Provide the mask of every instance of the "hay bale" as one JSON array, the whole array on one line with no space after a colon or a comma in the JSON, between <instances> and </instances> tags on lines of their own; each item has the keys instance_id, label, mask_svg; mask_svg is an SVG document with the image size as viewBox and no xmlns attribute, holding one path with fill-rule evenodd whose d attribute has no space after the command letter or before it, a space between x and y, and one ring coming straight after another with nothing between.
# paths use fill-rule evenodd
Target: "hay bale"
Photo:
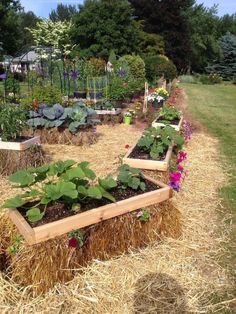
<instances>
[{"instance_id":1,"label":"hay bale","mask_svg":"<svg viewBox=\"0 0 236 314\"><path fill-rule=\"evenodd\" d=\"M123 122L123 117L121 113L116 115L109 114L99 115L99 119L100 119L102 124L106 124L111 125L118 124Z\"/></svg>"},{"instance_id":2,"label":"hay bale","mask_svg":"<svg viewBox=\"0 0 236 314\"><path fill-rule=\"evenodd\" d=\"M80 129L78 133L74 135L68 129L62 128L58 128L44 129L46 128L38 129L34 130L34 136L40 136L41 143L46 144L51 144L72 145L81 146L86 145L90 145L96 143L98 139L99 135L99 134L95 132L93 127L89 126L91 127L85 127ZM26 135L32 134L32 130L28 130L27 132L26 130Z\"/></svg>"},{"instance_id":3,"label":"hay bale","mask_svg":"<svg viewBox=\"0 0 236 314\"><path fill-rule=\"evenodd\" d=\"M16 255L7 256L10 266L6 271L8 276L14 281L23 286L32 286L35 292L40 293L44 293L54 286L58 282L63 283L72 279L74 275L74 270L87 265L94 259L106 260L111 257L126 253L133 248L140 248L146 246L148 243L160 240L162 236L169 236L177 239L181 234L182 230L181 215L177 208L169 201L150 207L151 220L145 223L141 222L136 216L135 212L111 219L83 229L85 236L85 245L80 249L68 248L68 240L67 236L60 237L34 246L23 246ZM10 240L8 237L4 243ZM0 219L0 229L2 222Z\"/></svg>"},{"instance_id":4,"label":"hay bale","mask_svg":"<svg viewBox=\"0 0 236 314\"><path fill-rule=\"evenodd\" d=\"M45 154L41 146L35 145L33 146L32 146L28 149L23 151L5 150L0 150L0 174L4 176L10 175L11 174L19 170L29 168L27 167L32 167L39 166L45 163L50 161L50 160L49 156L45 155Z\"/></svg>"}]
</instances>

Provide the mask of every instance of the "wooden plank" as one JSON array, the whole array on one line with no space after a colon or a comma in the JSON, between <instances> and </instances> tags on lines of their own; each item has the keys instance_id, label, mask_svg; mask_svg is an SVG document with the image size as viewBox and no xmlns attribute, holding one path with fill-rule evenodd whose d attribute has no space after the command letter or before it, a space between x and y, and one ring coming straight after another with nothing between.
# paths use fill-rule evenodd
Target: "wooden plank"
<instances>
[{"instance_id":1,"label":"wooden plank","mask_svg":"<svg viewBox=\"0 0 236 314\"><path fill-rule=\"evenodd\" d=\"M180 131L180 129L182 125L183 119L184 119L183 115L182 115L178 124L179 125L175 125L171 124L169 125L174 128L176 131ZM166 124L158 122L156 122L156 118L152 123L152 127L158 128L161 127L166 126Z\"/></svg>"},{"instance_id":2,"label":"wooden plank","mask_svg":"<svg viewBox=\"0 0 236 314\"><path fill-rule=\"evenodd\" d=\"M38 227L32 228L20 213L15 209L9 210L9 216L26 240L30 245L42 242L64 234L68 232L101 222L102 221L125 214L143 207L152 205L169 199L172 195L172 191L170 187L163 183L148 177L149 176L143 176L148 180L149 180L161 188L154 191L148 192L114 203L103 206L56 221Z\"/></svg>"},{"instance_id":3,"label":"wooden plank","mask_svg":"<svg viewBox=\"0 0 236 314\"><path fill-rule=\"evenodd\" d=\"M117 110L95 110L98 115L110 114L111 115L116 115L120 114L122 110L119 108L115 109Z\"/></svg>"},{"instance_id":4,"label":"wooden plank","mask_svg":"<svg viewBox=\"0 0 236 314\"><path fill-rule=\"evenodd\" d=\"M129 154L130 155L137 144L137 142L135 145L128 150L123 159L123 164L126 164L132 167L143 169L152 170L167 171L168 169L169 164L173 148L173 145L170 145L168 151L167 151L165 159L161 161L151 160L138 159L134 158L129 158Z\"/></svg>"},{"instance_id":5,"label":"wooden plank","mask_svg":"<svg viewBox=\"0 0 236 314\"><path fill-rule=\"evenodd\" d=\"M8 211L8 215L9 217L16 226L20 232L22 234L29 245L34 244L35 244L35 234L33 229L19 212L17 209L9 209Z\"/></svg>"},{"instance_id":6,"label":"wooden plank","mask_svg":"<svg viewBox=\"0 0 236 314\"><path fill-rule=\"evenodd\" d=\"M40 143L40 136L36 136L23 142L10 142L0 141L0 149L7 150L13 150L22 151L27 149L33 145L37 143Z\"/></svg>"}]
</instances>

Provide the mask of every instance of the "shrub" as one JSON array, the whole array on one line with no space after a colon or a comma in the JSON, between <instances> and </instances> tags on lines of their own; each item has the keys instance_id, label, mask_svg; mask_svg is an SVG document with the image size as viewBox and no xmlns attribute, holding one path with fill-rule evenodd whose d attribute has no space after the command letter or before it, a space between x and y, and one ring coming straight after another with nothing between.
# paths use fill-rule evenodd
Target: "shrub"
<instances>
[{"instance_id":1,"label":"shrub","mask_svg":"<svg viewBox=\"0 0 236 314\"><path fill-rule=\"evenodd\" d=\"M8 104L6 105L2 105L0 108L0 136L2 140L6 141L13 140L20 136L23 129L27 128L27 122L26 111L22 108L21 108L17 105L12 105Z\"/></svg>"},{"instance_id":2,"label":"shrub","mask_svg":"<svg viewBox=\"0 0 236 314\"><path fill-rule=\"evenodd\" d=\"M197 83L197 78L192 75L183 75L179 76L179 79L181 83L186 83L197 84L198 82Z\"/></svg>"},{"instance_id":3,"label":"shrub","mask_svg":"<svg viewBox=\"0 0 236 314\"><path fill-rule=\"evenodd\" d=\"M87 61L87 74L90 76L101 76L105 74L105 69L106 63L103 59L99 58L92 58Z\"/></svg>"},{"instance_id":4,"label":"shrub","mask_svg":"<svg viewBox=\"0 0 236 314\"><path fill-rule=\"evenodd\" d=\"M160 77L164 74L165 78L166 79L170 80L174 79L177 75L177 70L175 66L172 61L167 58L166 56L162 55L157 55L155 56L149 56L145 58L146 77L150 82L154 82Z\"/></svg>"},{"instance_id":5,"label":"shrub","mask_svg":"<svg viewBox=\"0 0 236 314\"><path fill-rule=\"evenodd\" d=\"M57 87L49 85L44 86L42 85L37 85L33 90L33 92L32 99L36 99L39 103L44 103L48 105L52 105L56 103L62 103L62 95L60 91Z\"/></svg>"},{"instance_id":6,"label":"shrub","mask_svg":"<svg viewBox=\"0 0 236 314\"><path fill-rule=\"evenodd\" d=\"M13 93L14 95L20 93L20 84L18 80L14 78L14 75L10 73L7 76L7 78L5 82L5 85L6 93Z\"/></svg>"},{"instance_id":7,"label":"shrub","mask_svg":"<svg viewBox=\"0 0 236 314\"><path fill-rule=\"evenodd\" d=\"M141 80L145 81L145 64L143 60L140 56L136 55L126 55L119 59L121 60L118 61L126 63L129 69L129 75L133 77L134 79Z\"/></svg>"},{"instance_id":8,"label":"shrub","mask_svg":"<svg viewBox=\"0 0 236 314\"><path fill-rule=\"evenodd\" d=\"M202 84L211 85L218 84L222 83L222 78L219 74L215 73L211 73L210 75L206 75L204 74L199 76L199 80Z\"/></svg>"},{"instance_id":9,"label":"shrub","mask_svg":"<svg viewBox=\"0 0 236 314\"><path fill-rule=\"evenodd\" d=\"M141 80L136 80L132 78L123 79L119 77L113 77L113 78L110 83L108 93L108 98L111 100L123 100L129 98L131 98L134 94L135 93L141 91L144 87L144 82Z\"/></svg>"}]
</instances>

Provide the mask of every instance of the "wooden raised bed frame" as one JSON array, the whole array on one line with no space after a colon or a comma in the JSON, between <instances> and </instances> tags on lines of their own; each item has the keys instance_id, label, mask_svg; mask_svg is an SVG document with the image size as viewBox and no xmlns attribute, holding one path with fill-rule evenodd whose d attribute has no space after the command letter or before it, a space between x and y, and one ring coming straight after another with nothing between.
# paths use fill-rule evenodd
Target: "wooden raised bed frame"
<instances>
[{"instance_id":1,"label":"wooden raised bed frame","mask_svg":"<svg viewBox=\"0 0 236 314\"><path fill-rule=\"evenodd\" d=\"M167 185L161 182L155 180L147 176L144 177L161 188L154 191L148 192L120 201L93 209L53 222L33 228L27 222L17 209L9 209L9 216L29 245L36 244L56 237L81 228L98 223L102 221L128 213L143 207L149 206L158 203L162 202L172 197L172 189Z\"/></svg>"},{"instance_id":2,"label":"wooden raised bed frame","mask_svg":"<svg viewBox=\"0 0 236 314\"><path fill-rule=\"evenodd\" d=\"M136 146L138 144L136 143L135 145L128 150L123 159L123 164L127 164L128 165L131 167L149 170L153 170L166 171L168 170L169 164L171 158L173 147L173 145L170 145L164 160L149 160L132 158L128 157Z\"/></svg>"},{"instance_id":3,"label":"wooden raised bed frame","mask_svg":"<svg viewBox=\"0 0 236 314\"><path fill-rule=\"evenodd\" d=\"M107 114L112 115L117 115L121 113L123 111L119 108L118 108L114 110L95 110L98 115L103 115Z\"/></svg>"},{"instance_id":4,"label":"wooden raised bed frame","mask_svg":"<svg viewBox=\"0 0 236 314\"><path fill-rule=\"evenodd\" d=\"M179 125L167 124L172 127L177 131L180 131L181 125L182 127L183 119L184 119L183 115L182 115L178 124ZM166 124L158 122L156 122L157 117L152 123L152 127L158 128L161 127L166 126Z\"/></svg>"},{"instance_id":5,"label":"wooden raised bed frame","mask_svg":"<svg viewBox=\"0 0 236 314\"><path fill-rule=\"evenodd\" d=\"M40 136L36 136L34 137L29 139L22 142L14 142L0 141L0 149L3 150L8 150L23 151L27 149L35 144L39 144L40 142Z\"/></svg>"}]
</instances>

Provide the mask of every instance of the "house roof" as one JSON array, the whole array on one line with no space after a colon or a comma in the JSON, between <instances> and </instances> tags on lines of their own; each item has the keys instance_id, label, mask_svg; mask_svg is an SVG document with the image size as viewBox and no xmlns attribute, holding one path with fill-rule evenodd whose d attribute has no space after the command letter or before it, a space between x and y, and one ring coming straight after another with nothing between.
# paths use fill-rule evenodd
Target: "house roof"
<instances>
[{"instance_id":1,"label":"house roof","mask_svg":"<svg viewBox=\"0 0 236 314\"><path fill-rule=\"evenodd\" d=\"M38 56L38 55L35 51L31 50L33 51L30 51L18 57L12 59L12 62L16 63L23 62L27 63L28 62L35 62Z\"/></svg>"}]
</instances>

